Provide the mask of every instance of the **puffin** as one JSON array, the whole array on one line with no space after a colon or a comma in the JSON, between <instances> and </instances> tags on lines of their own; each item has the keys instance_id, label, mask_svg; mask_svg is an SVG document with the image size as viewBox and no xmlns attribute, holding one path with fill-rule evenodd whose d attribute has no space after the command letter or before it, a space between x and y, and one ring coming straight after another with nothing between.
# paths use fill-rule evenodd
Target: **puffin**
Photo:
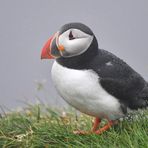
<instances>
[{"instance_id":1,"label":"puffin","mask_svg":"<svg viewBox=\"0 0 148 148\"><path fill-rule=\"evenodd\" d=\"M81 112L94 117L94 121L92 129L89 131L85 131L79 130L74 132L77 134L86 134L91 133L100 134L107 130L114 125L117 124L119 119L125 117L128 113L130 111L147 108L148 104L148 84L145 79L125 62L113 54L103 49L99 48L97 39L93 32L89 27L82 23L76 22L64 24L53 36L51 36L48 40L43 47L41 53L41 59L55 59L51 71L52 80L57 91L62 98L69 104ZM102 119L107 119L107 123L102 127L98 128L100 124Z\"/></svg>"}]
</instances>

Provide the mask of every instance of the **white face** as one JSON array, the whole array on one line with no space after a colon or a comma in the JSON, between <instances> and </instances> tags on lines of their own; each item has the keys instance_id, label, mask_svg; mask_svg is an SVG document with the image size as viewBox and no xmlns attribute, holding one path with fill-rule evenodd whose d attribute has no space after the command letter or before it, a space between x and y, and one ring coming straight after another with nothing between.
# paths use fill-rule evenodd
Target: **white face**
<instances>
[{"instance_id":1,"label":"white face","mask_svg":"<svg viewBox=\"0 0 148 148\"><path fill-rule=\"evenodd\" d=\"M61 55L64 57L71 57L79 55L85 52L89 47L92 42L93 38L93 36L85 33L83 31L76 29L72 29L74 28L70 29L63 33L59 36L58 44L61 45L63 45L65 50L64 51L60 51Z\"/></svg>"}]
</instances>

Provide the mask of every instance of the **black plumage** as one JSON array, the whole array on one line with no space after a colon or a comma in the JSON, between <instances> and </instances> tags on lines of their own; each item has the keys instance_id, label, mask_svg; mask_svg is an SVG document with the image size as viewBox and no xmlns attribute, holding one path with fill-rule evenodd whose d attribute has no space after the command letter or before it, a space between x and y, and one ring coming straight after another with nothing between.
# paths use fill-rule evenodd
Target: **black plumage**
<instances>
[{"instance_id":1,"label":"black plumage","mask_svg":"<svg viewBox=\"0 0 148 148\"><path fill-rule=\"evenodd\" d=\"M82 24L78 23L72 23L70 24L64 25L60 32L61 35L65 30L66 30L70 28L76 28L81 30L88 34L93 35L94 37L92 43L88 49L87 50L87 51L80 55L72 57L60 57L56 59L58 63L66 67L74 69L79 69L83 70L87 69L92 70L96 73L98 74L99 78L98 82L100 82L101 86L109 93L114 96L119 100L124 111L126 111L127 107L131 109L133 109L144 108L148 106L148 84L140 74L139 74L134 70L127 64L122 60L111 53L102 49L99 48L97 40L92 31L86 26Z\"/></svg>"}]
</instances>

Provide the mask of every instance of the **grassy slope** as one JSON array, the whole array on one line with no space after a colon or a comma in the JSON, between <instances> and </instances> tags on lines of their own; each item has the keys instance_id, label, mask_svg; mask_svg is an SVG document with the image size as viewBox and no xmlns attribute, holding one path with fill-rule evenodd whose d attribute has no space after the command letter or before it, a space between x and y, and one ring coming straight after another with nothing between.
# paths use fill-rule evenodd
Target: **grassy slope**
<instances>
[{"instance_id":1,"label":"grassy slope","mask_svg":"<svg viewBox=\"0 0 148 148\"><path fill-rule=\"evenodd\" d=\"M102 148L148 148L148 111L140 112L133 116L135 118L132 120L124 120L115 127L104 133L100 135L93 135L95 134L87 135L75 135L72 131L77 129L81 129L90 130L92 123L92 118L85 115L81 114L77 117L74 111L70 111L65 114L65 112L61 111L54 112L47 107L43 106L31 106L22 112L14 112L10 114L6 114L4 117L0 118L0 147L12 147L19 148L23 147L28 148L40 147L38 148L44 147L46 148L51 147L56 148L65 147L72 148L74 147Z\"/></svg>"}]
</instances>

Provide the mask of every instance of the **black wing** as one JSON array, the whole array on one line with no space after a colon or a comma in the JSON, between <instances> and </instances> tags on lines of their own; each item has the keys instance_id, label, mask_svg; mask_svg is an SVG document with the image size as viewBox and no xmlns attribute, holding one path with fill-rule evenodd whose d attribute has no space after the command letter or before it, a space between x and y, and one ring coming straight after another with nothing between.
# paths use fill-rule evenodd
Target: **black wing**
<instances>
[{"instance_id":1,"label":"black wing","mask_svg":"<svg viewBox=\"0 0 148 148\"><path fill-rule=\"evenodd\" d=\"M99 76L102 87L108 92L120 100L120 102L126 106L127 106L132 109L136 109L141 108L148 106L148 85L147 83L142 77L123 61L112 54L104 50L99 50L99 54L95 57L91 63L89 63L89 66L92 67Z\"/></svg>"}]
</instances>

